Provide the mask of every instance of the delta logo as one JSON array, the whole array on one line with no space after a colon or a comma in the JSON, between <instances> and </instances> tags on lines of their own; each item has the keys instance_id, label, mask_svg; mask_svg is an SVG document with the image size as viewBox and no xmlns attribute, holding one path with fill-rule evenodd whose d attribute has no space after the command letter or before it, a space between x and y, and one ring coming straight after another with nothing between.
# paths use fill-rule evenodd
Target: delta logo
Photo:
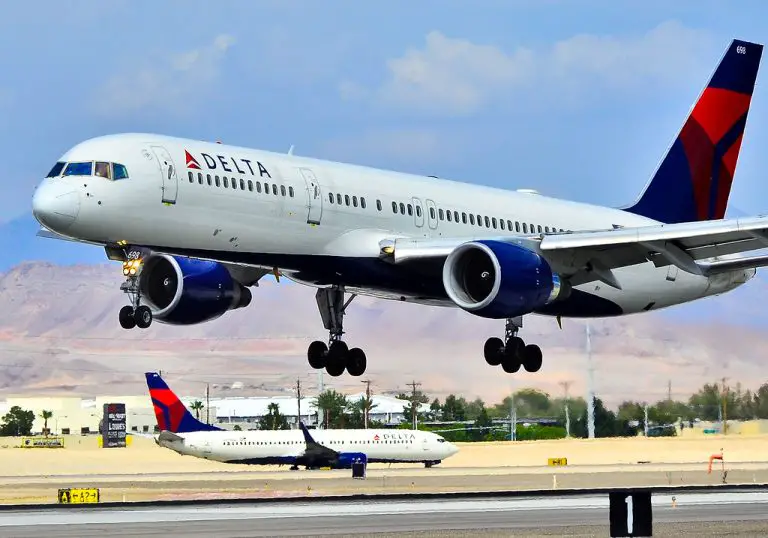
<instances>
[{"instance_id":1,"label":"delta logo","mask_svg":"<svg viewBox=\"0 0 768 538\"><path fill-rule=\"evenodd\" d=\"M198 170L219 171L244 175L249 174L252 176L260 175L258 176L272 179L272 177L268 170L261 162L243 158L237 158L221 155L217 155L213 156L206 153L200 153L201 159L199 160L191 153L185 149L185 160L187 169ZM205 167L201 166L201 161L204 163Z\"/></svg>"},{"instance_id":2,"label":"delta logo","mask_svg":"<svg viewBox=\"0 0 768 538\"><path fill-rule=\"evenodd\" d=\"M373 438L374 441L379 441L380 439L379 435L377 433Z\"/></svg>"}]
</instances>

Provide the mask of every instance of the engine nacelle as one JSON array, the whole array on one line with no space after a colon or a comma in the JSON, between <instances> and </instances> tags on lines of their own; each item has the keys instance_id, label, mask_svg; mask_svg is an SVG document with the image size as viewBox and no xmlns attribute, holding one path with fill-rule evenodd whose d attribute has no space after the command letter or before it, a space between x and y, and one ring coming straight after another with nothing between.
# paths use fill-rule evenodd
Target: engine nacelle
<instances>
[{"instance_id":1,"label":"engine nacelle","mask_svg":"<svg viewBox=\"0 0 768 538\"><path fill-rule=\"evenodd\" d=\"M483 240L465 243L454 249L446 259L443 270L443 283L448 296L461 308L478 316L496 319L511 318L529 313L569 294L571 288L555 274L545 259L531 250L517 245L491 240Z\"/></svg>"},{"instance_id":2,"label":"engine nacelle","mask_svg":"<svg viewBox=\"0 0 768 538\"><path fill-rule=\"evenodd\" d=\"M352 463L363 463L367 464L367 456L365 453L357 452L342 452L338 454L337 461L332 465L336 468L343 469L347 469L352 468Z\"/></svg>"},{"instance_id":3,"label":"engine nacelle","mask_svg":"<svg viewBox=\"0 0 768 538\"><path fill-rule=\"evenodd\" d=\"M139 282L142 300L152 311L154 319L165 323L177 325L191 325L216 319L230 310L248 306L252 298L251 291L235 280L224 265L216 262L159 254L153 254L144 260Z\"/></svg>"}]
</instances>

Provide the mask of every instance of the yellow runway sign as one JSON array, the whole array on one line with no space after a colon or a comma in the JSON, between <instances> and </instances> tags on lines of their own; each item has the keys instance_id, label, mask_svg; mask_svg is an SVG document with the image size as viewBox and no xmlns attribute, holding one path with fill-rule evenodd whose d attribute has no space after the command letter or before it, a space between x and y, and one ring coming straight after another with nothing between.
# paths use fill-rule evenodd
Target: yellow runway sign
<instances>
[{"instance_id":1,"label":"yellow runway sign","mask_svg":"<svg viewBox=\"0 0 768 538\"><path fill-rule=\"evenodd\" d=\"M67 488L67 489L58 489L58 500L59 504L81 504L98 503L100 498L100 492L98 488Z\"/></svg>"},{"instance_id":2,"label":"yellow runway sign","mask_svg":"<svg viewBox=\"0 0 768 538\"><path fill-rule=\"evenodd\" d=\"M567 458L549 458L548 461L548 466L567 466Z\"/></svg>"}]
</instances>

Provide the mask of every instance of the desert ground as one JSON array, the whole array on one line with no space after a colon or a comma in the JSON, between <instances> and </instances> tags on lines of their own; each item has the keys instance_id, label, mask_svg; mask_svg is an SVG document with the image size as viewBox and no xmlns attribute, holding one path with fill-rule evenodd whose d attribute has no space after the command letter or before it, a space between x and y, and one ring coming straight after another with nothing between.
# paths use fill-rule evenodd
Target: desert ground
<instances>
[{"instance_id":1,"label":"desert ground","mask_svg":"<svg viewBox=\"0 0 768 538\"><path fill-rule=\"evenodd\" d=\"M68 487L99 487L103 501L227 497L262 497L364 493L379 493L609 487L671 485L768 483L768 435L755 436L716 436L705 438L640 438L480 443L459 443L460 452L429 470L418 464L370 465L365 480L352 479L349 470L317 471L290 471L287 467L230 465L180 455L154 444L150 438L135 437L128 448L100 449L96 436L68 436L62 449L21 449L18 439L6 438L0 442L0 503L56 502L56 489ZM547 458L567 458L567 467L552 467L547 465ZM708 474L709 456L723 453L724 464L716 463Z\"/></svg>"}]
</instances>

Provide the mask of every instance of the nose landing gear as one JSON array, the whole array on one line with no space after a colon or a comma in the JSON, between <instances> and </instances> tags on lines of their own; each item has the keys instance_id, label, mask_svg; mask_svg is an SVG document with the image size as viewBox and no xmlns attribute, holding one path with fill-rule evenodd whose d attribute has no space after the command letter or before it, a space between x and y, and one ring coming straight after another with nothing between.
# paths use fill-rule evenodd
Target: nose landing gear
<instances>
[{"instance_id":1,"label":"nose landing gear","mask_svg":"<svg viewBox=\"0 0 768 538\"><path fill-rule=\"evenodd\" d=\"M139 286L139 280L138 271L134 271L133 274L128 273L126 280L121 286L120 289L129 296L131 305L127 305L121 308L119 312L119 320L121 327L128 330L137 327L141 329L146 329L152 324L153 316L151 309L147 306L141 304L141 292ZM126 274L126 267L133 267L130 262L124 262L124 274Z\"/></svg>"}]
</instances>

